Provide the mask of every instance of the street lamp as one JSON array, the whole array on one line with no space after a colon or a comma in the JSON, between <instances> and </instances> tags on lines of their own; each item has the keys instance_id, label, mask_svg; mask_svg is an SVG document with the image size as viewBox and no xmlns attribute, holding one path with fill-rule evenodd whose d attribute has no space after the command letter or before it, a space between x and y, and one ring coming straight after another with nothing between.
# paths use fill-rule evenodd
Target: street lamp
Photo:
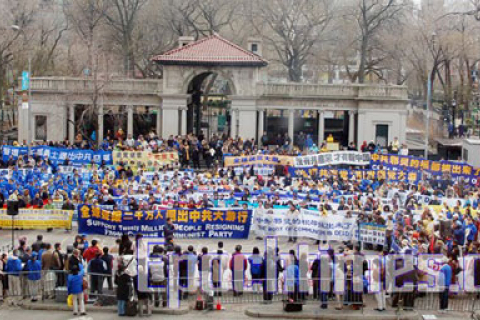
<instances>
[{"instance_id":1,"label":"street lamp","mask_svg":"<svg viewBox=\"0 0 480 320\"><path fill-rule=\"evenodd\" d=\"M430 112L432 105L432 85L433 87L432 81L433 79L432 74L433 72L435 67L433 67L428 73L427 95L426 116L425 147L424 154L424 158L428 160L429 142L429 134L430 116ZM435 34L435 32L431 34L433 50L434 52L435 50L436 32Z\"/></svg>"},{"instance_id":2,"label":"street lamp","mask_svg":"<svg viewBox=\"0 0 480 320\"><path fill-rule=\"evenodd\" d=\"M30 127L31 115L31 86L29 83L28 88L28 98L27 119L26 124L27 134L27 138L28 154L30 154L30 147L32 142L31 125ZM15 31L20 32L22 33L25 39L26 39L26 35L24 31L20 26L16 25L11 25L10 28ZM31 79L31 55L29 52L28 57L28 74Z\"/></svg>"}]
</instances>

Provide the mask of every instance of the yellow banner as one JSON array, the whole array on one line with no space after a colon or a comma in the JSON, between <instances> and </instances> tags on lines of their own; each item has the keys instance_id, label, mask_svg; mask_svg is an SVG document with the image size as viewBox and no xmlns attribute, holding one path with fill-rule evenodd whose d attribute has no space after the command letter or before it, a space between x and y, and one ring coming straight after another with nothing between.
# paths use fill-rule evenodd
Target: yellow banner
<instances>
[{"instance_id":1,"label":"yellow banner","mask_svg":"<svg viewBox=\"0 0 480 320\"><path fill-rule=\"evenodd\" d=\"M35 230L52 228L61 229L72 229L72 223L73 211L54 209L50 210L38 209L20 209L18 215L13 217L8 215L6 210L2 209L0 212L0 228L5 229L12 229L12 224L15 229L28 229Z\"/></svg>"},{"instance_id":2,"label":"yellow banner","mask_svg":"<svg viewBox=\"0 0 480 320\"><path fill-rule=\"evenodd\" d=\"M249 156L229 156L225 157L224 161L224 165L228 167L233 166L260 165L287 165L292 166L294 162L294 157L290 156L276 155L253 155Z\"/></svg>"}]
</instances>

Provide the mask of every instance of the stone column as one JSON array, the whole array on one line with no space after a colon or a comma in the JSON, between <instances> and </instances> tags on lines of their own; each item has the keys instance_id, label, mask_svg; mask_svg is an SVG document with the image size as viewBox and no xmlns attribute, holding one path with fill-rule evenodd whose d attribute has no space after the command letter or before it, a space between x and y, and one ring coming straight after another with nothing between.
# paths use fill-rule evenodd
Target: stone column
<instances>
[{"instance_id":1,"label":"stone column","mask_svg":"<svg viewBox=\"0 0 480 320\"><path fill-rule=\"evenodd\" d=\"M104 109L103 104L100 104L98 108L99 108L98 115L98 130L97 134L98 140L100 143L103 141L104 129ZM114 137L109 137L112 138Z\"/></svg>"},{"instance_id":2,"label":"stone column","mask_svg":"<svg viewBox=\"0 0 480 320\"><path fill-rule=\"evenodd\" d=\"M358 112L357 133L357 139L359 143L357 144L362 145L363 141L367 141L367 144L370 140L374 140L375 131L375 127L370 130L366 130L365 125L365 120L366 114L365 116L365 111L360 111ZM372 132L372 136L368 135L366 131Z\"/></svg>"},{"instance_id":3,"label":"stone column","mask_svg":"<svg viewBox=\"0 0 480 320\"><path fill-rule=\"evenodd\" d=\"M235 128L235 134L242 138L244 140L251 139L255 139L257 134L257 113L256 98L251 96L231 96L231 104L233 110L237 110L238 124L238 128Z\"/></svg>"},{"instance_id":4,"label":"stone column","mask_svg":"<svg viewBox=\"0 0 480 320\"><path fill-rule=\"evenodd\" d=\"M264 113L265 113L264 109L259 109L258 120L258 134L257 132L258 145L261 146L261 139L263 135L264 131Z\"/></svg>"},{"instance_id":5,"label":"stone column","mask_svg":"<svg viewBox=\"0 0 480 320\"><path fill-rule=\"evenodd\" d=\"M182 108L181 111L181 135L183 136L187 135L187 108Z\"/></svg>"},{"instance_id":6,"label":"stone column","mask_svg":"<svg viewBox=\"0 0 480 320\"><path fill-rule=\"evenodd\" d=\"M75 105L71 104L69 104L68 107L68 139L70 143L74 143L73 142L75 138Z\"/></svg>"},{"instance_id":7,"label":"stone column","mask_svg":"<svg viewBox=\"0 0 480 320\"><path fill-rule=\"evenodd\" d=\"M349 132L348 137L349 135L348 142L348 143L353 142L355 142L355 144L357 144L356 141L354 141L355 139L355 129L356 131L355 124L355 111L349 111Z\"/></svg>"},{"instance_id":8,"label":"stone column","mask_svg":"<svg viewBox=\"0 0 480 320\"><path fill-rule=\"evenodd\" d=\"M188 95L163 95L161 124L162 136L164 139L168 139L170 135L174 136L179 135L180 131L180 110L187 107L187 101L189 97Z\"/></svg>"},{"instance_id":9,"label":"stone column","mask_svg":"<svg viewBox=\"0 0 480 320\"><path fill-rule=\"evenodd\" d=\"M156 133L158 137L161 137L162 133L162 109L160 106L157 110L156 125Z\"/></svg>"},{"instance_id":10,"label":"stone column","mask_svg":"<svg viewBox=\"0 0 480 320\"><path fill-rule=\"evenodd\" d=\"M237 114L238 110L236 109L231 109L230 120L230 134L231 138L235 139L237 135Z\"/></svg>"},{"instance_id":11,"label":"stone column","mask_svg":"<svg viewBox=\"0 0 480 320\"><path fill-rule=\"evenodd\" d=\"M325 131L324 133L325 127L324 111L323 110L319 110L318 113L318 117L319 121L318 126L318 147L320 148L321 145L325 139L324 140Z\"/></svg>"},{"instance_id":12,"label":"stone column","mask_svg":"<svg viewBox=\"0 0 480 320\"><path fill-rule=\"evenodd\" d=\"M290 138L292 147L294 144L294 111L296 110L290 109L288 111L288 134Z\"/></svg>"},{"instance_id":13,"label":"stone column","mask_svg":"<svg viewBox=\"0 0 480 320\"><path fill-rule=\"evenodd\" d=\"M127 137L131 135L133 136L133 106L127 106Z\"/></svg>"}]
</instances>

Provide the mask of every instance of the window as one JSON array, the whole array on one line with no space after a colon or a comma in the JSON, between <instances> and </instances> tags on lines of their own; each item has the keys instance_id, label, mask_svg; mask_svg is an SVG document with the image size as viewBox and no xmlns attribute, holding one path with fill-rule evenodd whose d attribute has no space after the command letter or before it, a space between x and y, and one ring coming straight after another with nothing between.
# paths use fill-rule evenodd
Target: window
<instances>
[{"instance_id":1,"label":"window","mask_svg":"<svg viewBox=\"0 0 480 320\"><path fill-rule=\"evenodd\" d=\"M36 115L35 118L35 135L34 139L36 140L40 140L44 141L47 140L47 116L43 115Z\"/></svg>"},{"instance_id":2,"label":"window","mask_svg":"<svg viewBox=\"0 0 480 320\"><path fill-rule=\"evenodd\" d=\"M376 129L375 140L376 144L378 144L383 147L387 147L388 143L388 132L389 126L384 124L378 124L377 126L376 124Z\"/></svg>"},{"instance_id":3,"label":"window","mask_svg":"<svg viewBox=\"0 0 480 320\"><path fill-rule=\"evenodd\" d=\"M256 53L258 52L258 44L254 43L252 44L251 45L251 52Z\"/></svg>"}]
</instances>

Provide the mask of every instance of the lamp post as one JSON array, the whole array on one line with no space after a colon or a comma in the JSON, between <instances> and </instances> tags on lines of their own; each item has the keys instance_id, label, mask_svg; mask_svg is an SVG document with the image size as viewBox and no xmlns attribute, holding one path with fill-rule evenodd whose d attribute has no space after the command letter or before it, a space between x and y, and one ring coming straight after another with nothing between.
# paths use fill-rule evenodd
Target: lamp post
<instances>
[{"instance_id":1,"label":"lamp post","mask_svg":"<svg viewBox=\"0 0 480 320\"><path fill-rule=\"evenodd\" d=\"M435 68L434 66L428 73L427 95L426 116L426 120L425 139L424 144L425 142L424 158L428 160L429 144L429 137L430 115L430 111L432 107L432 105L433 75L432 75ZM433 51L435 51L435 42L436 34L432 32L432 41Z\"/></svg>"},{"instance_id":2,"label":"lamp post","mask_svg":"<svg viewBox=\"0 0 480 320\"><path fill-rule=\"evenodd\" d=\"M27 133L27 137L28 155L30 155L31 146L32 140L32 135L30 121L31 123L31 85L29 82L28 88L28 92L27 117L26 125ZM20 26L16 25L11 25L11 29L16 31L22 33L26 41L26 36L25 32ZM31 55L29 52L28 57L28 74L31 79Z\"/></svg>"}]
</instances>

